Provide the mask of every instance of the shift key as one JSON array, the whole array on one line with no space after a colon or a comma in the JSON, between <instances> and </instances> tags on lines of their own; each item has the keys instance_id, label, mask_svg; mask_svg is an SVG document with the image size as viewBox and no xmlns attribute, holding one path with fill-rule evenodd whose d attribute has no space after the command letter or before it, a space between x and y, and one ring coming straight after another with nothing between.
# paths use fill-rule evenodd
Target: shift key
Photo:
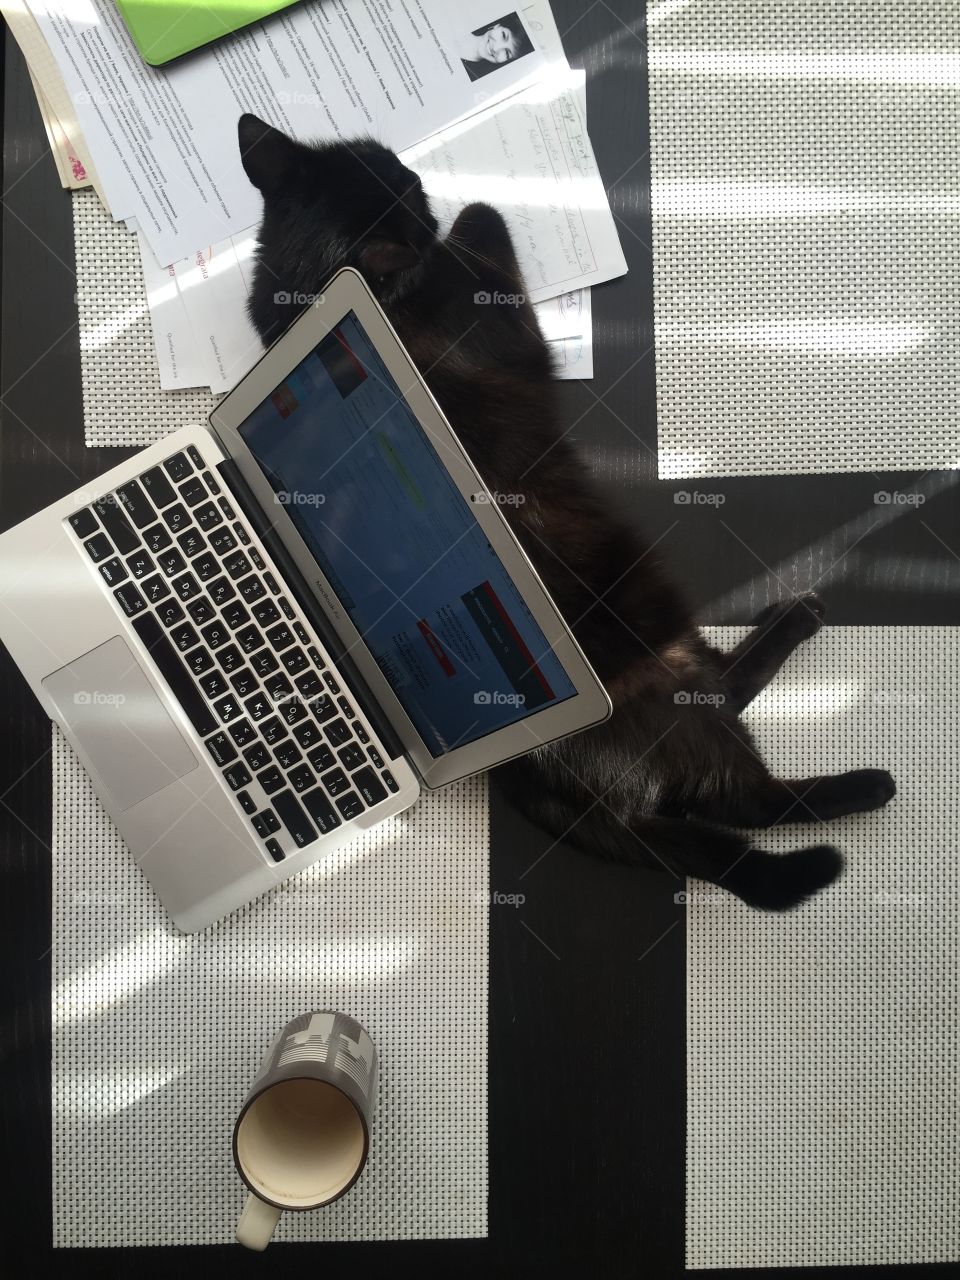
<instances>
[{"instance_id":1,"label":"shift key","mask_svg":"<svg viewBox=\"0 0 960 1280\"><path fill-rule=\"evenodd\" d=\"M275 812L291 834L298 848L301 848L317 839L317 834L292 791L286 790L270 797Z\"/></svg>"}]
</instances>

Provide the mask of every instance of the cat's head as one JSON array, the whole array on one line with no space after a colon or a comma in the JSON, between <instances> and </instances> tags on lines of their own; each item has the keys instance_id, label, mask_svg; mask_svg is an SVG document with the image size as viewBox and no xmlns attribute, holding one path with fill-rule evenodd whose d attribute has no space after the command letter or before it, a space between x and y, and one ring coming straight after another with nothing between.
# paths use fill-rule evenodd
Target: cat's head
<instances>
[{"instance_id":1,"label":"cat's head","mask_svg":"<svg viewBox=\"0 0 960 1280\"><path fill-rule=\"evenodd\" d=\"M316 294L333 273L348 265L360 271L384 302L397 295L436 237L437 224L417 175L403 165L392 151L372 139L307 145L296 141L252 115L246 114L239 120L238 133L242 162L249 179L263 193L264 214L259 233L260 246L249 306L250 317L264 341L273 341L304 307L295 299Z\"/></svg>"}]
</instances>

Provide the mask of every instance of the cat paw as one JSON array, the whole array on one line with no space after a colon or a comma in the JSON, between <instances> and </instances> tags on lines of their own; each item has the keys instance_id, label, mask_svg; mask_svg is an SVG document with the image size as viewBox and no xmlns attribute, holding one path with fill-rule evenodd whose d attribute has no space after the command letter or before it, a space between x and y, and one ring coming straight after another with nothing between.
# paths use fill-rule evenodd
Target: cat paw
<instances>
[{"instance_id":1,"label":"cat paw","mask_svg":"<svg viewBox=\"0 0 960 1280\"><path fill-rule=\"evenodd\" d=\"M817 816L827 820L851 814L868 812L884 807L896 795L896 784L890 773L879 769L852 770L828 780L822 791L815 791Z\"/></svg>"},{"instance_id":2,"label":"cat paw","mask_svg":"<svg viewBox=\"0 0 960 1280\"><path fill-rule=\"evenodd\" d=\"M796 633L799 639L810 638L821 628L825 614L825 605L821 598L812 592L807 592L767 606L757 614L753 621L754 626L788 625Z\"/></svg>"}]
</instances>

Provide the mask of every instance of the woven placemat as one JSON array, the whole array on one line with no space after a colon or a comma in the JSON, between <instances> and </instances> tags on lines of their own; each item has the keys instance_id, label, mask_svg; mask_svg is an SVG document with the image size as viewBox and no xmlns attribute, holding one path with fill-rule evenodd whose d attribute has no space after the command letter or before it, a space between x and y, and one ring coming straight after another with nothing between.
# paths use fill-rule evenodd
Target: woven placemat
<instances>
[{"instance_id":1,"label":"woven placemat","mask_svg":"<svg viewBox=\"0 0 960 1280\"><path fill-rule=\"evenodd\" d=\"M960 5L924 0L904 6L865 0L782 0L774 5L732 0L721 9L707 0L659 0L648 4L659 475L670 477L933 469L960 466L960 148Z\"/></svg>"},{"instance_id":2,"label":"woven placemat","mask_svg":"<svg viewBox=\"0 0 960 1280\"><path fill-rule=\"evenodd\" d=\"M57 732L53 754L53 1176L54 1244L58 1247L205 1244L231 1241L244 1194L231 1157L231 1126L276 1030L301 1012L333 1008L352 1014L368 1029L380 1053L380 1081L368 1166L348 1196L326 1209L282 1216L277 1239L304 1240L476 1237L486 1235L487 1161L487 804L485 780L472 780L426 796L408 813L388 821L202 934L176 934L101 807L79 762Z\"/></svg>"},{"instance_id":3,"label":"woven placemat","mask_svg":"<svg viewBox=\"0 0 960 1280\"><path fill-rule=\"evenodd\" d=\"M798 651L745 715L775 773L795 778L859 767L887 767L895 775L899 793L884 811L827 824L797 824L757 834L759 846L775 851L833 842L847 857L846 873L834 886L797 911L783 916L757 913L710 885L690 881L687 914L687 1160L686 1265L691 1269L922 1263L960 1260L960 866L957 854L957 801L960 770L960 631L953 627L828 627ZM713 641L728 649L743 632L718 627Z\"/></svg>"}]
</instances>

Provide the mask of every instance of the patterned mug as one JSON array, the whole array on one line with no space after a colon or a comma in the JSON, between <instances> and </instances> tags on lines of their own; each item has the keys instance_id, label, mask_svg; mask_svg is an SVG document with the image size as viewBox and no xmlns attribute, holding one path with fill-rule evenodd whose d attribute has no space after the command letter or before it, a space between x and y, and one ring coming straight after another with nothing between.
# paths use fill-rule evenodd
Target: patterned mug
<instances>
[{"instance_id":1,"label":"patterned mug","mask_svg":"<svg viewBox=\"0 0 960 1280\"><path fill-rule=\"evenodd\" d=\"M250 1089L233 1130L233 1156L239 1173L250 1192L236 1228L237 1241L252 1249L264 1250L283 1210L301 1211L327 1205L344 1195L358 1179L367 1159L377 1072L375 1045L360 1024L346 1014L327 1011L301 1015L286 1025L273 1042Z\"/></svg>"}]
</instances>

